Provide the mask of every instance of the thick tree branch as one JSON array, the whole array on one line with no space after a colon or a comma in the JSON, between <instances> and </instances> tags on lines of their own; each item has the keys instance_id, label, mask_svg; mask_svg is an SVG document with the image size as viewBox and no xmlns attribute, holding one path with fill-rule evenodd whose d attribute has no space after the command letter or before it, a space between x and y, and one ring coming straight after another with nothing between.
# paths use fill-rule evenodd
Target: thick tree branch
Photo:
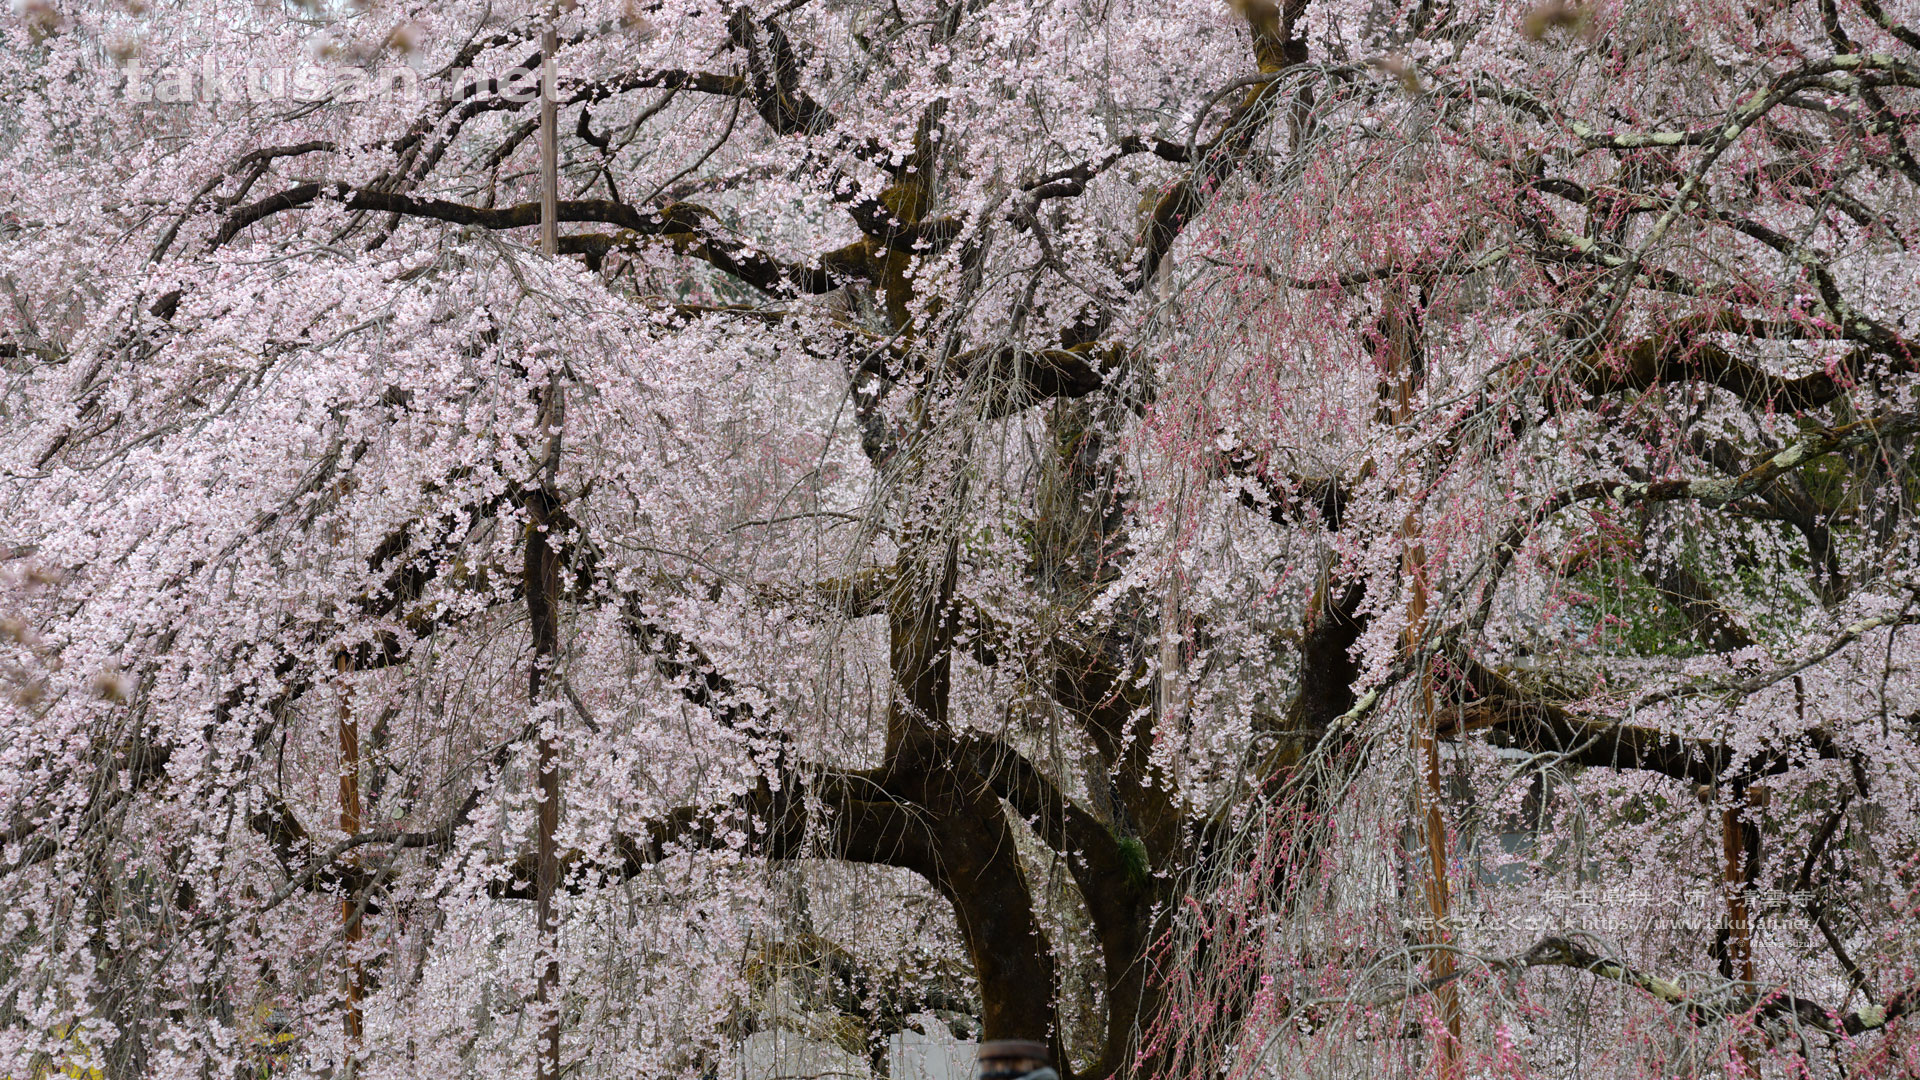
<instances>
[{"instance_id":1,"label":"thick tree branch","mask_svg":"<svg viewBox=\"0 0 1920 1080\"><path fill-rule=\"evenodd\" d=\"M1539 695L1526 692L1505 676L1469 659L1462 674L1466 698L1442 715L1441 736L1456 736L1476 730L1486 730L1496 743L1530 752L1555 755L1572 764L1598 768L1647 770L1712 788L1726 782L1746 786L1763 777L1784 774L1812 759L1844 759L1846 755L1822 729L1812 729L1744 759L1725 742L1684 736L1651 727L1582 717Z\"/></svg>"}]
</instances>

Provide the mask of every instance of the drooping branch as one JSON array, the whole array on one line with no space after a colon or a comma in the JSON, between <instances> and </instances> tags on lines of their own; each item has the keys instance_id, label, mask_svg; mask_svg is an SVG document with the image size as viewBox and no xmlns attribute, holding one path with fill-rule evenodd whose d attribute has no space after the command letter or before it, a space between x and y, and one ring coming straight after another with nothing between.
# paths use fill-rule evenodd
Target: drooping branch
<instances>
[{"instance_id":1,"label":"drooping branch","mask_svg":"<svg viewBox=\"0 0 1920 1080\"><path fill-rule=\"evenodd\" d=\"M1257 491L1241 486L1237 496L1240 504L1265 516L1277 526L1297 526L1315 519L1330 532L1339 532L1344 524L1346 508L1353 496L1352 489L1337 478L1288 476L1285 483L1267 471L1256 457L1240 446L1215 454L1216 468L1221 475L1236 477L1252 485Z\"/></svg>"},{"instance_id":2,"label":"drooping branch","mask_svg":"<svg viewBox=\"0 0 1920 1080\"><path fill-rule=\"evenodd\" d=\"M1121 367L1129 350L1124 344L1101 340L1065 348L1022 350L1004 346L977 349L955 358L954 367L961 377L983 380L987 386L1000 391L990 415L1002 415L1053 398L1074 399L1093 394L1106 385L1107 376Z\"/></svg>"},{"instance_id":3,"label":"drooping branch","mask_svg":"<svg viewBox=\"0 0 1920 1080\"><path fill-rule=\"evenodd\" d=\"M1229 116L1222 134L1195 165L1194 174L1176 182L1156 203L1148 217L1138 255L1138 270L1130 285L1138 290L1153 279L1178 236L1202 211L1217 189L1237 168L1270 118L1280 92L1279 73L1306 60L1306 41L1296 28L1306 10L1306 0L1243 0L1238 5L1250 29L1256 63L1262 78L1255 82Z\"/></svg>"},{"instance_id":4,"label":"drooping branch","mask_svg":"<svg viewBox=\"0 0 1920 1080\"><path fill-rule=\"evenodd\" d=\"M1892 412L1833 427L1806 427L1782 449L1740 462L1734 458L1722 463L1730 476L1627 482L1590 481L1560 490L1538 501L1520 520L1509 527L1495 547L1478 609L1467 625L1473 630L1484 624L1493 609L1494 583L1532 532L1560 512L1583 502L1608 501L1621 504L1691 501L1747 516L1790 520L1799 515L1751 502L1771 496L1776 482L1830 454L1910 434L1920 429L1920 413ZM1815 530L1815 540L1825 535Z\"/></svg>"},{"instance_id":5,"label":"drooping branch","mask_svg":"<svg viewBox=\"0 0 1920 1080\"><path fill-rule=\"evenodd\" d=\"M1487 971L1514 973L1538 967L1567 967L1636 989L1663 1003L1679 1007L1697 1024L1728 1020L1755 1009L1773 1019L1795 1018L1800 1023L1832 1036L1856 1036L1882 1028L1900 1018L1920 1010L1920 986L1912 987L1890 996L1884 1005L1869 1005L1847 1013L1799 997L1784 989L1768 992L1737 991L1709 996L1688 992L1679 984L1598 953L1571 937L1547 937L1524 953L1506 958L1484 958L1480 961ZM1426 980L1403 991L1365 1000L1365 1005L1377 1007L1434 991L1461 976L1458 972L1444 980ZM1362 1004L1347 998L1344 1004Z\"/></svg>"}]
</instances>

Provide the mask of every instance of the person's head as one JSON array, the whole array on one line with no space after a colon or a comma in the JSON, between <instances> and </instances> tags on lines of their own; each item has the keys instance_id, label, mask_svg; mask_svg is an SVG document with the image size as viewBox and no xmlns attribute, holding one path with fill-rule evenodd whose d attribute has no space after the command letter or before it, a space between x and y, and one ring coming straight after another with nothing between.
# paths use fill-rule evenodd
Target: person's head
<instances>
[{"instance_id":1,"label":"person's head","mask_svg":"<svg viewBox=\"0 0 1920 1080\"><path fill-rule=\"evenodd\" d=\"M1000 1040L980 1043L977 1050L978 1069L977 1080L1018 1080L1040 1070L1050 1068L1049 1048L1044 1042L1020 1040Z\"/></svg>"}]
</instances>

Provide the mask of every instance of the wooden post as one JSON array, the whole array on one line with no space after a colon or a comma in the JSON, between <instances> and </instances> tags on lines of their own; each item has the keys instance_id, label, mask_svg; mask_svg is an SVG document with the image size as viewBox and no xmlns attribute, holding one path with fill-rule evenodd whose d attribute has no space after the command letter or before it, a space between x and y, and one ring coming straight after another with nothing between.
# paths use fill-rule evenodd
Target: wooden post
<instances>
[{"instance_id":1,"label":"wooden post","mask_svg":"<svg viewBox=\"0 0 1920 1080\"><path fill-rule=\"evenodd\" d=\"M1446 945L1445 921L1449 911L1448 848L1438 750L1437 725L1429 663L1421 657L1412 741L1424 776L1415 781L1413 806L1423 822L1429 866L1426 887L1429 914L1433 922L1432 944ZM1393 400L1388 416L1397 426L1411 419L1417 323L1406 284L1397 282L1389 286L1383 298L1382 329L1386 337L1388 378ZM1453 953L1439 948L1430 955L1429 972L1434 981L1447 980L1434 991L1446 1032L1438 1048L1439 1080L1458 1080L1462 1075L1462 1025L1457 988L1451 980L1455 967ZM1418 541L1419 523L1411 513L1404 519L1400 533L1407 546L1403 556L1403 573L1410 585L1403 647L1417 655L1423 643L1429 596L1424 545Z\"/></svg>"},{"instance_id":2,"label":"wooden post","mask_svg":"<svg viewBox=\"0 0 1920 1080\"><path fill-rule=\"evenodd\" d=\"M1426 890L1430 915L1434 924L1433 944L1446 944L1445 921L1449 912L1448 848L1438 750L1437 723L1430 672L1424 662L1419 675L1418 702L1415 724L1415 741L1424 771L1424 786L1417 783L1415 805L1423 808L1429 870ZM1462 1021L1456 985L1449 980L1436 989L1435 996L1447 1034L1440 1049L1440 1080L1457 1080L1462 1074ZM1427 603L1424 549L1417 544L1406 553L1406 568L1413 581L1413 595L1409 604L1408 648L1418 649L1424 628ZM1430 957L1430 976L1435 980L1449 979L1456 969L1452 952L1437 949Z\"/></svg>"},{"instance_id":3,"label":"wooden post","mask_svg":"<svg viewBox=\"0 0 1920 1080\"><path fill-rule=\"evenodd\" d=\"M1766 801L1763 789L1744 788L1735 790L1733 800L1722 816L1723 877L1728 917L1725 960L1732 977L1752 990L1756 980L1752 943L1752 913L1747 893L1758 872L1758 810ZM1757 1075L1754 1046L1744 1037L1735 1042L1735 1053L1746 1076ZM1743 815L1748 809L1754 813L1751 821Z\"/></svg>"},{"instance_id":4,"label":"wooden post","mask_svg":"<svg viewBox=\"0 0 1920 1080\"><path fill-rule=\"evenodd\" d=\"M1751 939L1751 915L1747 895L1747 826L1743 823L1741 807L1737 803L1724 811L1722 835L1724 862L1724 876L1729 922L1727 959L1734 978L1749 984L1755 981Z\"/></svg>"},{"instance_id":5,"label":"wooden post","mask_svg":"<svg viewBox=\"0 0 1920 1080\"><path fill-rule=\"evenodd\" d=\"M553 901L558 886L559 864L556 842L560 796L559 747L553 733L543 730L538 743L538 787L539 793L536 884L538 982L536 996L541 1027L537 1080L559 1080L561 1019L558 1001L559 963L557 953L557 919ZM558 558L551 545L545 493L536 493L530 501L533 510L526 539L525 586L534 646L529 678L529 705L539 707L548 666L553 662L557 632Z\"/></svg>"},{"instance_id":6,"label":"wooden post","mask_svg":"<svg viewBox=\"0 0 1920 1080\"><path fill-rule=\"evenodd\" d=\"M359 789L360 748L356 721L351 708L349 693L344 676L351 670L351 658L344 648L336 657L336 671L341 675L337 725L340 765L338 782L339 824L343 833L350 837L360 832L362 825L362 810ZM363 1020L360 1003L364 995L364 973L354 951L365 936L359 898L349 894L342 897L340 906L346 962L345 983L347 1010L344 1025L350 1051L363 1035ZM355 861L350 851L345 861L350 865Z\"/></svg>"},{"instance_id":7,"label":"wooden post","mask_svg":"<svg viewBox=\"0 0 1920 1080\"><path fill-rule=\"evenodd\" d=\"M551 258L557 255L557 102L556 70L557 32L550 24L542 35L542 54L540 132L541 173L541 252Z\"/></svg>"},{"instance_id":8,"label":"wooden post","mask_svg":"<svg viewBox=\"0 0 1920 1080\"><path fill-rule=\"evenodd\" d=\"M560 795L559 750L555 736L543 727L538 750L539 794L536 882L538 980L536 998L541 1027L536 1072L538 1080L560 1080L561 1013L558 998L557 920L553 902L560 877L556 841ZM528 687L529 707L539 708L547 669L553 661L557 642L558 556L551 543L549 493L544 485L529 500L529 526L526 539L524 586L532 630L533 654ZM556 74L557 31L549 24L542 36L541 111L541 252L549 258L557 256L557 97ZM549 438L548 481L557 465L560 381L551 379L540 412Z\"/></svg>"}]
</instances>

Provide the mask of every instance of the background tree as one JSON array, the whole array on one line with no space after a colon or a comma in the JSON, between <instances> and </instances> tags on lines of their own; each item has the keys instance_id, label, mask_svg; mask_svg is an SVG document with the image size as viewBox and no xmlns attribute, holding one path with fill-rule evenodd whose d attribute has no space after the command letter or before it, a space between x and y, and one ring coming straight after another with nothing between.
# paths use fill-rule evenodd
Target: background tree
<instances>
[{"instance_id":1,"label":"background tree","mask_svg":"<svg viewBox=\"0 0 1920 1080\"><path fill-rule=\"evenodd\" d=\"M1919 696L1909 661L1913 597L1916 42L1912 11L1868 1L1705 5L944 3L582 4L560 12L560 258L538 256L534 79L544 4L167 7L29 1L5 24L4 465L13 695L0 760L3 1050L13 1076L78 1050L114 1076L270 1072L529 1074L537 1048L534 888L540 747L562 760L561 1057L584 1075L720 1076L756 1030L793 1027L884 1069L889 1035L937 1019L962 1036L1051 1038L1068 1077L1255 1071L1441 1071L1658 1073L1911 1068ZM1572 886L1617 890L1603 919Z\"/></svg>"}]
</instances>

